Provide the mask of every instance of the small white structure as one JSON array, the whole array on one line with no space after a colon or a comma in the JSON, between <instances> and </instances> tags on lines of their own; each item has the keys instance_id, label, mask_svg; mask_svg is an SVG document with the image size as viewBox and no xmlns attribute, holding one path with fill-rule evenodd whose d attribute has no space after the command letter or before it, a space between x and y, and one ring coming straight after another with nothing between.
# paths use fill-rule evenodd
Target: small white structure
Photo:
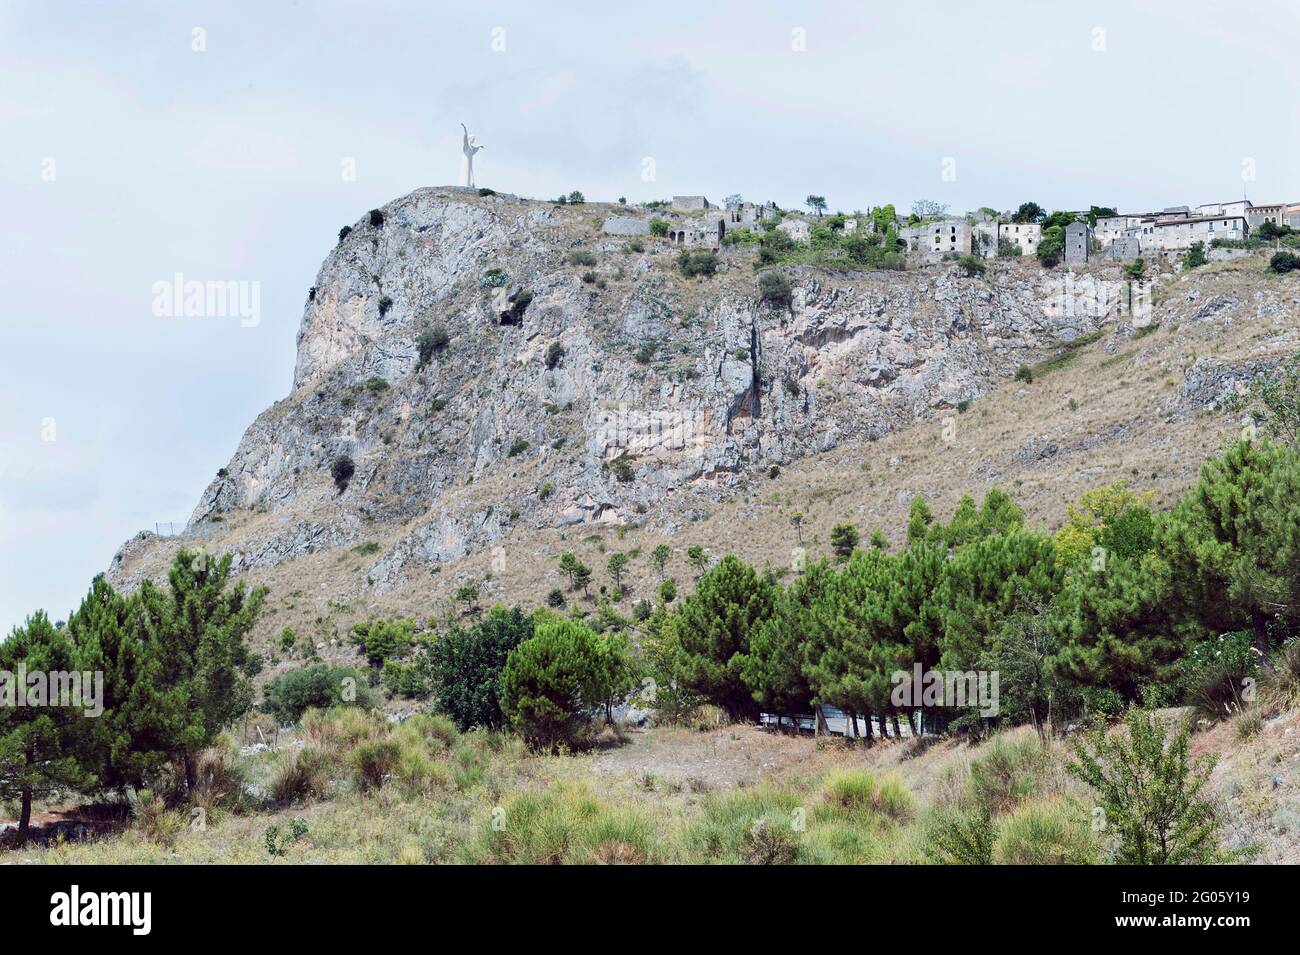
<instances>
[{"instance_id":1,"label":"small white structure","mask_svg":"<svg viewBox=\"0 0 1300 955\"><path fill-rule=\"evenodd\" d=\"M1252 208L1252 204L1248 199L1244 199L1224 202L1202 204L1197 207L1194 217L1190 214L1185 218L1207 218L1239 216L1245 217L1248 210Z\"/></svg>"},{"instance_id":2,"label":"small white structure","mask_svg":"<svg viewBox=\"0 0 1300 955\"><path fill-rule=\"evenodd\" d=\"M475 137L469 134L466 126L462 122L463 136L463 143L462 148L464 156L464 161L462 165L462 178L461 185L470 188L474 188L473 167L473 159L476 153L486 147L476 143Z\"/></svg>"}]
</instances>

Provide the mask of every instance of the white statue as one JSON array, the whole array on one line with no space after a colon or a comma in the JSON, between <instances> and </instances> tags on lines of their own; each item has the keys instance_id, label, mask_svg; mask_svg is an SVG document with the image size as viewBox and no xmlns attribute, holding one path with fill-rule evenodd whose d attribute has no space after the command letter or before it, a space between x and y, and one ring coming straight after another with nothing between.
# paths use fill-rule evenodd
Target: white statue
<instances>
[{"instance_id":1,"label":"white statue","mask_svg":"<svg viewBox=\"0 0 1300 955\"><path fill-rule=\"evenodd\" d=\"M475 154L485 147L476 143L475 137L470 135L465 124L461 123L464 134L462 149L465 157L465 162L462 175L462 185L469 187L474 187L473 168L473 159Z\"/></svg>"}]
</instances>

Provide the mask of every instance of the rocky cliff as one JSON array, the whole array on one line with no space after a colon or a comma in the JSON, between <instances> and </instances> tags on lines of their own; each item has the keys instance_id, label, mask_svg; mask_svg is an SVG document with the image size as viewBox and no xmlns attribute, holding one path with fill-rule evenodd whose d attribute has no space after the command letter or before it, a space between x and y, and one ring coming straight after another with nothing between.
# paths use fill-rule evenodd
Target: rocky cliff
<instances>
[{"instance_id":1,"label":"rocky cliff","mask_svg":"<svg viewBox=\"0 0 1300 955\"><path fill-rule=\"evenodd\" d=\"M636 521L672 525L696 495L718 500L750 470L777 467L846 442L874 440L900 426L977 397L1036 350L1089 332L1117 310L1052 307L1056 294L1034 267L1009 266L983 279L965 277L950 263L910 272L827 272L807 266L782 267L794 289L790 306L760 301L753 248L724 248L714 277L684 278L667 241L611 239L598 228L609 206L566 206L428 187L393 202L353 225L326 256L302 315L292 392L257 418L193 512L190 531L243 510L276 518L236 548L241 567L252 568L368 538L370 524L408 527L400 542L376 560L366 576L380 589L499 540L507 525L545 527ZM340 493L330 468L342 456L354 462L355 474ZM487 484L500 495L464 493L467 487ZM420 333L430 354L421 362Z\"/></svg>"}]
</instances>

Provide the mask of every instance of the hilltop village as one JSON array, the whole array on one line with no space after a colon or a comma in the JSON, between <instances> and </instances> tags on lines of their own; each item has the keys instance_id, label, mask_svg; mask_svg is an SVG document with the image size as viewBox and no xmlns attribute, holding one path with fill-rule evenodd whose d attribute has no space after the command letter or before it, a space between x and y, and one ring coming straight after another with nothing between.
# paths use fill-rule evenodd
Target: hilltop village
<instances>
[{"instance_id":1,"label":"hilltop village","mask_svg":"<svg viewBox=\"0 0 1300 955\"><path fill-rule=\"evenodd\" d=\"M1112 261L1177 258L1200 243L1213 259L1228 259L1244 254L1250 238L1274 238L1300 231L1300 201L1254 205L1249 199L1176 206L1150 212L1119 213L1115 208L1094 206L1083 210L1048 213L1035 203L1026 202L1013 212L982 208L958 217L937 203L921 202L906 219L896 214L892 205L874 208L868 213L826 215L823 197L809 196L810 214L779 209L774 203L752 203L732 195L719 207L702 195L686 195L629 208L629 213L611 216L603 223L606 234L625 236L656 234L682 246L716 247L752 238L762 232L779 230L798 242L814 241L819 227L851 234L864 232L922 262L971 256L987 259L1037 256L1049 264L1076 264L1099 258Z\"/></svg>"}]
</instances>

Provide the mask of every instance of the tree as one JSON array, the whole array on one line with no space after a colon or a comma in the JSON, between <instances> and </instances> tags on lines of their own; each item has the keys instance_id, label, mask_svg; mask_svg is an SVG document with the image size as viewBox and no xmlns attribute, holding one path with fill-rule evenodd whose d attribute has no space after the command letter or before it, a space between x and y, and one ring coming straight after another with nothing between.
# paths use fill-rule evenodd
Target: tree
<instances>
[{"instance_id":1,"label":"tree","mask_svg":"<svg viewBox=\"0 0 1300 955\"><path fill-rule=\"evenodd\" d=\"M574 583L577 588L582 590L585 597L588 593L588 588L591 582L593 574L591 568L584 564L580 563L575 570L573 577Z\"/></svg>"},{"instance_id":2,"label":"tree","mask_svg":"<svg viewBox=\"0 0 1300 955\"><path fill-rule=\"evenodd\" d=\"M570 552L563 552L559 559L559 570L568 577L571 590L576 588L576 575L578 570L582 565L576 555Z\"/></svg>"},{"instance_id":3,"label":"tree","mask_svg":"<svg viewBox=\"0 0 1300 955\"><path fill-rule=\"evenodd\" d=\"M1098 219L1116 216L1118 214L1116 209L1111 207L1099 207L1094 205L1090 207L1087 219L1090 225L1095 226Z\"/></svg>"},{"instance_id":4,"label":"tree","mask_svg":"<svg viewBox=\"0 0 1300 955\"><path fill-rule=\"evenodd\" d=\"M198 752L213 743L221 729L250 710L253 703L252 677L261 664L245 643L263 606L267 589L259 587L249 591L243 581L231 582L232 555L215 558L199 549L179 551L168 573L168 585L164 590L145 579L139 590L142 639L155 645L161 666L158 682L184 703L178 730L169 742L171 752L183 763L187 792L194 788Z\"/></svg>"},{"instance_id":5,"label":"tree","mask_svg":"<svg viewBox=\"0 0 1300 955\"><path fill-rule=\"evenodd\" d=\"M675 600L677 596L677 587L674 578L665 578L661 583L658 591L662 604L665 606Z\"/></svg>"},{"instance_id":6,"label":"tree","mask_svg":"<svg viewBox=\"0 0 1300 955\"><path fill-rule=\"evenodd\" d=\"M692 566L697 572L697 581L702 573L708 570L710 561L708 556L700 545L690 545L687 550L687 556L688 560Z\"/></svg>"},{"instance_id":7,"label":"tree","mask_svg":"<svg viewBox=\"0 0 1300 955\"><path fill-rule=\"evenodd\" d=\"M830 537L830 542L835 556L840 560L847 560L856 548L860 540L860 534L854 525L850 523L841 523L833 526Z\"/></svg>"},{"instance_id":8,"label":"tree","mask_svg":"<svg viewBox=\"0 0 1300 955\"><path fill-rule=\"evenodd\" d=\"M453 595L455 601L464 605L463 613L472 614L477 612L477 603L480 593L477 583L473 580L469 580L456 589Z\"/></svg>"},{"instance_id":9,"label":"tree","mask_svg":"<svg viewBox=\"0 0 1300 955\"><path fill-rule=\"evenodd\" d=\"M802 546L802 527L805 519L802 512L797 512L792 515L790 520L792 525L796 531L798 542Z\"/></svg>"},{"instance_id":10,"label":"tree","mask_svg":"<svg viewBox=\"0 0 1300 955\"><path fill-rule=\"evenodd\" d=\"M662 582L666 565L671 556L672 551L669 545L661 543L654 548L651 553L651 560Z\"/></svg>"},{"instance_id":11,"label":"tree","mask_svg":"<svg viewBox=\"0 0 1300 955\"><path fill-rule=\"evenodd\" d=\"M684 685L702 694L737 720L754 715L755 707L752 692L741 676L751 640L774 611L777 588L747 564L732 555L728 555L699 579L696 592L684 600L675 629L680 646L679 672Z\"/></svg>"},{"instance_id":12,"label":"tree","mask_svg":"<svg viewBox=\"0 0 1300 955\"><path fill-rule=\"evenodd\" d=\"M1043 229L1037 251L1037 255L1043 267L1052 268L1059 264L1064 253L1065 243L1064 227L1059 225L1051 225Z\"/></svg>"},{"instance_id":13,"label":"tree","mask_svg":"<svg viewBox=\"0 0 1300 955\"><path fill-rule=\"evenodd\" d=\"M435 709L450 716L463 732L477 726L498 730L505 722L501 704L501 677L510 653L518 645L533 636L534 621L517 606L509 609L496 605L472 628L454 627L433 639L427 653Z\"/></svg>"},{"instance_id":14,"label":"tree","mask_svg":"<svg viewBox=\"0 0 1300 955\"><path fill-rule=\"evenodd\" d=\"M308 707L323 708L342 705L356 705L366 709L376 706L377 702L362 673L352 668L331 665L323 662L307 665L278 675L268 683L265 689L262 708L282 724L296 723Z\"/></svg>"},{"instance_id":15,"label":"tree","mask_svg":"<svg viewBox=\"0 0 1300 955\"><path fill-rule=\"evenodd\" d=\"M501 706L509 722L532 746L557 752L561 746L571 744L588 722L588 713L604 703L599 641L595 633L583 623L567 619L553 619L538 623L532 636L511 650L501 677Z\"/></svg>"},{"instance_id":16,"label":"tree","mask_svg":"<svg viewBox=\"0 0 1300 955\"><path fill-rule=\"evenodd\" d=\"M933 514L924 498L919 495L913 498L909 506L909 518L907 528L907 539L909 543L924 540L927 534L929 527L933 520Z\"/></svg>"},{"instance_id":17,"label":"tree","mask_svg":"<svg viewBox=\"0 0 1300 955\"><path fill-rule=\"evenodd\" d=\"M772 616L762 624L752 638L750 648L741 667L741 676L755 699L765 711L791 717L808 711L812 694L804 670L804 643L811 624L811 607L821 597L826 581L833 575L824 561L811 566L786 590L777 597Z\"/></svg>"},{"instance_id":18,"label":"tree","mask_svg":"<svg viewBox=\"0 0 1300 955\"><path fill-rule=\"evenodd\" d=\"M616 591L621 594L623 590L622 580L630 562L630 556L624 552L613 552L607 560L607 572L615 586Z\"/></svg>"},{"instance_id":19,"label":"tree","mask_svg":"<svg viewBox=\"0 0 1300 955\"><path fill-rule=\"evenodd\" d=\"M173 756L173 741L186 721L186 703L181 688L163 685L165 662L161 657L158 644L145 639L141 625L139 593L127 597L115 591L102 574L93 580L90 591L68 621L67 632L81 652L84 669L104 673L103 714L90 722L92 756L87 759L98 777L97 787L106 791L119 791L128 787L146 788Z\"/></svg>"},{"instance_id":20,"label":"tree","mask_svg":"<svg viewBox=\"0 0 1300 955\"><path fill-rule=\"evenodd\" d=\"M943 218L948 209L948 204L930 200L921 199L913 202L911 207L912 215L921 221Z\"/></svg>"},{"instance_id":21,"label":"tree","mask_svg":"<svg viewBox=\"0 0 1300 955\"><path fill-rule=\"evenodd\" d=\"M805 645L807 679L815 701L843 709L851 720L864 715L869 729L873 712L880 715L883 730L886 715L891 711L890 693L893 672L912 669L909 650L889 604L896 559L881 550L855 551L837 575L827 577L807 619Z\"/></svg>"},{"instance_id":22,"label":"tree","mask_svg":"<svg viewBox=\"0 0 1300 955\"><path fill-rule=\"evenodd\" d=\"M1271 371L1258 376L1252 380L1248 399L1251 409L1267 431L1276 439L1293 446L1300 445L1300 352L1296 352Z\"/></svg>"},{"instance_id":23,"label":"tree","mask_svg":"<svg viewBox=\"0 0 1300 955\"><path fill-rule=\"evenodd\" d=\"M1111 733L1099 722L1084 739L1072 744L1076 761L1067 767L1070 773L1096 790L1106 831L1116 837L1115 863L1132 865L1208 864L1225 860L1218 842L1218 823L1211 804L1199 797L1214 767L1214 756L1191 761L1188 754L1190 730L1184 723L1167 742L1168 724L1149 713L1133 708L1126 718L1128 734Z\"/></svg>"},{"instance_id":24,"label":"tree","mask_svg":"<svg viewBox=\"0 0 1300 955\"><path fill-rule=\"evenodd\" d=\"M33 801L56 793L87 789L95 780L92 768L83 766L81 760L87 753L91 718L86 715L87 701L58 697L56 674L80 674L83 670L77 649L64 631L57 630L42 611L35 613L0 645L0 669L4 675L0 698L0 798L19 803L18 838L25 841L29 831Z\"/></svg>"},{"instance_id":25,"label":"tree","mask_svg":"<svg viewBox=\"0 0 1300 955\"><path fill-rule=\"evenodd\" d=\"M595 668L595 692L603 705L606 724L613 724L613 709L623 704L637 684L637 669L634 662L630 643L625 632L612 630L597 636L597 658Z\"/></svg>"},{"instance_id":26,"label":"tree","mask_svg":"<svg viewBox=\"0 0 1300 955\"><path fill-rule=\"evenodd\" d=\"M1024 224L1040 222L1045 217L1045 211L1041 206L1034 202L1030 201L1022 204L1012 216L1012 223Z\"/></svg>"},{"instance_id":27,"label":"tree","mask_svg":"<svg viewBox=\"0 0 1300 955\"><path fill-rule=\"evenodd\" d=\"M1184 259L1183 266L1184 270L1190 270L1207 264L1205 244L1202 240L1192 243L1187 254Z\"/></svg>"},{"instance_id":28,"label":"tree","mask_svg":"<svg viewBox=\"0 0 1300 955\"><path fill-rule=\"evenodd\" d=\"M941 662L945 669L960 670L977 669L979 659L987 652L996 649L996 639L1008 619L1039 601L1050 601L1059 590L1062 573L1056 562L1050 538L1018 527L1009 532L976 539L958 549L946 565L933 601L933 622L939 626L933 637L941 652Z\"/></svg>"},{"instance_id":29,"label":"tree","mask_svg":"<svg viewBox=\"0 0 1300 955\"><path fill-rule=\"evenodd\" d=\"M821 217L827 206L826 199L822 196L810 194L805 201L806 205L821 218Z\"/></svg>"}]
</instances>

